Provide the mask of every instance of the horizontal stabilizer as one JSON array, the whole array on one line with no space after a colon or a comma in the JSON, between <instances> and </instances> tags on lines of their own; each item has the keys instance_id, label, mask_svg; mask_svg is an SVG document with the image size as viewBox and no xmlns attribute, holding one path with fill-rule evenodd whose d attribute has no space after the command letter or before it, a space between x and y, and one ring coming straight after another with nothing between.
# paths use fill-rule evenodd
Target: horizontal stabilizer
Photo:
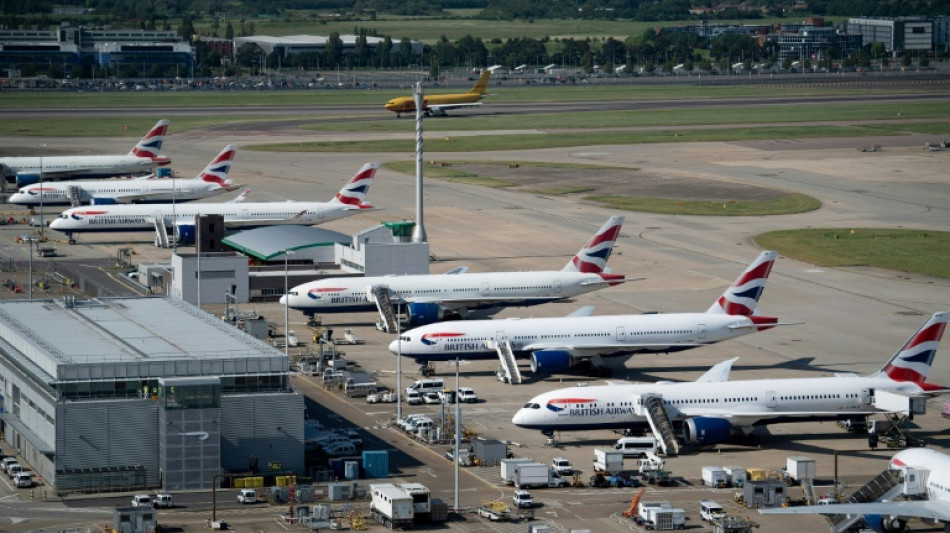
<instances>
[{"instance_id":1,"label":"horizontal stabilizer","mask_svg":"<svg viewBox=\"0 0 950 533\"><path fill-rule=\"evenodd\" d=\"M574 318L591 316L595 310L595 306L584 306L565 316Z\"/></svg>"}]
</instances>

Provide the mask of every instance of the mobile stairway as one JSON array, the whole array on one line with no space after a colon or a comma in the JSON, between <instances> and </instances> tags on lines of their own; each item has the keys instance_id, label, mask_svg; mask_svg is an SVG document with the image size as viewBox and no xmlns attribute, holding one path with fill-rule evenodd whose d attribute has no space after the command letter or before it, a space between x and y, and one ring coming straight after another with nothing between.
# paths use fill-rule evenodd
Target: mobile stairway
<instances>
[{"instance_id":1,"label":"mobile stairway","mask_svg":"<svg viewBox=\"0 0 950 533\"><path fill-rule=\"evenodd\" d=\"M505 339L504 341L494 343L496 350L498 354L501 366L499 373L504 378L505 382L512 384L522 384L522 377L509 340Z\"/></svg>"},{"instance_id":2,"label":"mobile stairway","mask_svg":"<svg viewBox=\"0 0 950 533\"><path fill-rule=\"evenodd\" d=\"M381 318L377 321L377 329L390 333L397 333L397 325L398 318L392 305L389 287L382 285L378 285L370 287L371 297L376 304L377 308Z\"/></svg>"},{"instance_id":3,"label":"mobile stairway","mask_svg":"<svg viewBox=\"0 0 950 533\"><path fill-rule=\"evenodd\" d=\"M679 454L679 443L676 438L670 418L664 407L662 397L655 395L644 395L639 397L635 403L637 414L646 418L654 435L659 439L662 448L665 455L674 456Z\"/></svg>"}]
</instances>

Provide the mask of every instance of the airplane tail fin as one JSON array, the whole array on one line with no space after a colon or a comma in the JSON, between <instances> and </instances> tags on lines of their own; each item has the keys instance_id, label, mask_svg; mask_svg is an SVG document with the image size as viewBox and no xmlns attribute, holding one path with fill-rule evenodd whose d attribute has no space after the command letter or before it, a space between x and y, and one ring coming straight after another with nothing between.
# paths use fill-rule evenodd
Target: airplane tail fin
<instances>
[{"instance_id":1,"label":"airplane tail fin","mask_svg":"<svg viewBox=\"0 0 950 533\"><path fill-rule=\"evenodd\" d=\"M757 257L735 281L711 306L706 312L711 313L748 316L752 316L755 312L758 301L762 294L777 255L776 251L764 251Z\"/></svg>"},{"instance_id":2,"label":"airplane tail fin","mask_svg":"<svg viewBox=\"0 0 950 533\"><path fill-rule=\"evenodd\" d=\"M365 200L373 179L378 168L378 164L374 163L367 163L349 180L330 202L331 203L345 204L355 209L368 209L373 206Z\"/></svg>"},{"instance_id":3,"label":"airplane tail fin","mask_svg":"<svg viewBox=\"0 0 950 533\"><path fill-rule=\"evenodd\" d=\"M251 191L251 189L249 188L244 190L241 194L234 198L228 201L228 203L241 203L245 201L248 195Z\"/></svg>"},{"instance_id":4,"label":"airplane tail fin","mask_svg":"<svg viewBox=\"0 0 950 533\"><path fill-rule=\"evenodd\" d=\"M929 371L932 365L940 341L946 328L950 311L936 313L904 344L879 372L878 375L883 374L895 381L907 381L921 383L925 382Z\"/></svg>"},{"instance_id":5,"label":"airplane tail fin","mask_svg":"<svg viewBox=\"0 0 950 533\"><path fill-rule=\"evenodd\" d=\"M482 95L486 94L489 80L492 70L486 68L482 73L479 79L476 84L469 92L471 94L477 94Z\"/></svg>"},{"instance_id":6,"label":"airplane tail fin","mask_svg":"<svg viewBox=\"0 0 950 533\"><path fill-rule=\"evenodd\" d=\"M195 179L212 184L216 184L219 188L223 188L227 187L233 183L228 177L231 164L236 154L237 144L231 144L223 148Z\"/></svg>"},{"instance_id":7,"label":"airplane tail fin","mask_svg":"<svg viewBox=\"0 0 950 533\"><path fill-rule=\"evenodd\" d=\"M624 220L624 216L612 216L606 222L569 262L561 270L565 272L574 272L595 273L615 279L618 283L622 283L624 276L609 274L606 268L606 264L618 237Z\"/></svg>"},{"instance_id":8,"label":"airplane tail fin","mask_svg":"<svg viewBox=\"0 0 950 533\"><path fill-rule=\"evenodd\" d=\"M165 119L158 121L149 131L132 149L128 154L133 156L155 160L160 162L164 159L164 164L168 163L167 159L159 154L168 128L169 120Z\"/></svg>"}]
</instances>

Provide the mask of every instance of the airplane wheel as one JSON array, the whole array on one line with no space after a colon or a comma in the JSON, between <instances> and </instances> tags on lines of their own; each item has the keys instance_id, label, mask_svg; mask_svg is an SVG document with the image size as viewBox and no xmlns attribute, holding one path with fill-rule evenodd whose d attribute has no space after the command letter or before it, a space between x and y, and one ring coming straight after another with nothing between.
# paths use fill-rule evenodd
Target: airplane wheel
<instances>
[{"instance_id":1,"label":"airplane wheel","mask_svg":"<svg viewBox=\"0 0 950 533\"><path fill-rule=\"evenodd\" d=\"M67 244L74 245L76 244L76 240L74 238L70 237Z\"/></svg>"}]
</instances>

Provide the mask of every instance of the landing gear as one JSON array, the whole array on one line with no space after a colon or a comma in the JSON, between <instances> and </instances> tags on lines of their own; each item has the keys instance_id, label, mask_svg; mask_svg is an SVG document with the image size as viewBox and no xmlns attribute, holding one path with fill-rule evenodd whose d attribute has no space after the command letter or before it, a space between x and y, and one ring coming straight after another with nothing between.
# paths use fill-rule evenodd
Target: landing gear
<instances>
[{"instance_id":1,"label":"landing gear","mask_svg":"<svg viewBox=\"0 0 950 533\"><path fill-rule=\"evenodd\" d=\"M75 245L77 241L76 241L75 237L71 234L67 234L68 240L68 244L73 245Z\"/></svg>"}]
</instances>

